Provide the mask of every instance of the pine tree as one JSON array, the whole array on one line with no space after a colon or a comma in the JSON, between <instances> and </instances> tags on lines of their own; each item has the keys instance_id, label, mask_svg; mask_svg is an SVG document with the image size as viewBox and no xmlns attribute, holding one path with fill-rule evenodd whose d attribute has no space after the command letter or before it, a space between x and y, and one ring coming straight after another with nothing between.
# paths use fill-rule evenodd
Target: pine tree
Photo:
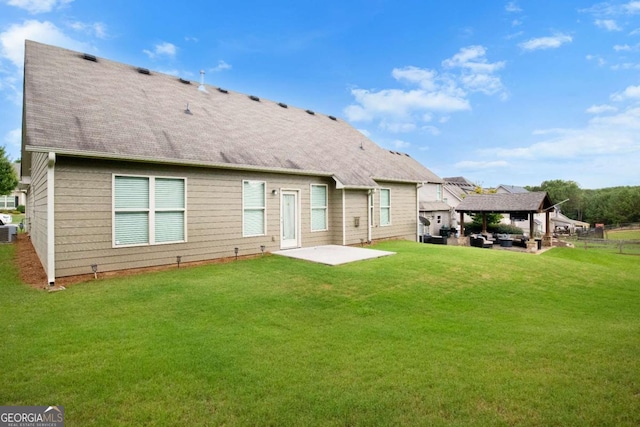
<instances>
[{"instance_id":1,"label":"pine tree","mask_svg":"<svg viewBox=\"0 0 640 427\"><path fill-rule=\"evenodd\" d=\"M16 175L15 170L12 163L8 158L6 152L5 147L0 147L0 195L7 195L14 191L18 184L18 178Z\"/></svg>"}]
</instances>

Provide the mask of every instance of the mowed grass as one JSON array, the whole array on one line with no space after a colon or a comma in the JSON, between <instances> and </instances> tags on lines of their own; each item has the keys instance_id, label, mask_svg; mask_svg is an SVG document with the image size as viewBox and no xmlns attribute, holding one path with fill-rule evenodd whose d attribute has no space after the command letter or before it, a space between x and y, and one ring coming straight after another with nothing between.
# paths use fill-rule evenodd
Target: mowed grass
<instances>
[{"instance_id":1,"label":"mowed grass","mask_svg":"<svg viewBox=\"0 0 640 427\"><path fill-rule=\"evenodd\" d=\"M607 239L616 240L640 240L640 230L608 230L606 234Z\"/></svg>"},{"instance_id":2,"label":"mowed grass","mask_svg":"<svg viewBox=\"0 0 640 427\"><path fill-rule=\"evenodd\" d=\"M539 255L405 242L388 242L375 247L398 252L395 256L331 267L275 256L80 284L58 293L39 292L20 284L12 259L14 246L0 246L0 326L0 403L4 405L64 405L68 425L271 425L275 426L414 425L587 425L635 426L640 425L640 260L636 257L560 248Z\"/></svg>"}]
</instances>

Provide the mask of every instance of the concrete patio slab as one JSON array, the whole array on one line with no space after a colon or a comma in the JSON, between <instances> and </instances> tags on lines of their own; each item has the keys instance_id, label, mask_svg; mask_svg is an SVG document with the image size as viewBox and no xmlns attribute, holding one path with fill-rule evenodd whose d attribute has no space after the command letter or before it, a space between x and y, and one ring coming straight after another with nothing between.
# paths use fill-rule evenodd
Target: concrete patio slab
<instances>
[{"instance_id":1,"label":"concrete patio slab","mask_svg":"<svg viewBox=\"0 0 640 427\"><path fill-rule=\"evenodd\" d=\"M384 251L378 250L354 247L335 245L320 246L305 248L300 248L276 251L272 253L274 254L329 265L338 265L358 261L377 258L385 256L394 255L395 252Z\"/></svg>"}]
</instances>

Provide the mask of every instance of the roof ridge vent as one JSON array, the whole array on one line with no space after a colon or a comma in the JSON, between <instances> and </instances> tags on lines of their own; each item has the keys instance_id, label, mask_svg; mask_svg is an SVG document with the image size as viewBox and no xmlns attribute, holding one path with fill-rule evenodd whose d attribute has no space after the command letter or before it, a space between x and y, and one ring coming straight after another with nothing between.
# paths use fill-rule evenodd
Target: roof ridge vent
<instances>
[{"instance_id":1,"label":"roof ridge vent","mask_svg":"<svg viewBox=\"0 0 640 427\"><path fill-rule=\"evenodd\" d=\"M191 81L181 78L179 78L179 81L184 84L191 84Z\"/></svg>"},{"instance_id":2,"label":"roof ridge vent","mask_svg":"<svg viewBox=\"0 0 640 427\"><path fill-rule=\"evenodd\" d=\"M311 110L307 109L306 112L311 115L315 115L315 112Z\"/></svg>"},{"instance_id":3,"label":"roof ridge vent","mask_svg":"<svg viewBox=\"0 0 640 427\"><path fill-rule=\"evenodd\" d=\"M249 98L254 101L258 101L259 103L260 99L260 98L256 96L252 95L249 95Z\"/></svg>"},{"instance_id":4,"label":"roof ridge vent","mask_svg":"<svg viewBox=\"0 0 640 427\"><path fill-rule=\"evenodd\" d=\"M82 56L83 59L94 62L97 62L97 57L94 55L86 53L85 52Z\"/></svg>"},{"instance_id":5,"label":"roof ridge vent","mask_svg":"<svg viewBox=\"0 0 640 427\"><path fill-rule=\"evenodd\" d=\"M146 68L140 67L137 68L138 73L146 75L150 75L150 70Z\"/></svg>"},{"instance_id":6,"label":"roof ridge vent","mask_svg":"<svg viewBox=\"0 0 640 427\"><path fill-rule=\"evenodd\" d=\"M218 87L217 90L222 93L227 94L228 94L228 90Z\"/></svg>"},{"instance_id":7,"label":"roof ridge vent","mask_svg":"<svg viewBox=\"0 0 640 427\"><path fill-rule=\"evenodd\" d=\"M328 116L331 120L336 121L337 121L337 118L334 116L330 115Z\"/></svg>"},{"instance_id":8,"label":"roof ridge vent","mask_svg":"<svg viewBox=\"0 0 640 427\"><path fill-rule=\"evenodd\" d=\"M283 108L288 108L288 105L284 103L280 102L279 101L278 105Z\"/></svg>"}]
</instances>

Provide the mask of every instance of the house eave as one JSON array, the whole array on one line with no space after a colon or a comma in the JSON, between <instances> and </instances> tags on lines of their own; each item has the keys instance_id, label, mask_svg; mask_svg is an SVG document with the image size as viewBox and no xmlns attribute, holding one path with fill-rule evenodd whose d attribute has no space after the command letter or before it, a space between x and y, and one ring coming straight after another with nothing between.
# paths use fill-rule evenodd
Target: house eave
<instances>
[{"instance_id":1,"label":"house eave","mask_svg":"<svg viewBox=\"0 0 640 427\"><path fill-rule=\"evenodd\" d=\"M60 149L48 147L28 146L25 151L32 152L54 153L57 155L73 157L111 160L161 164L179 166L188 166L205 168L248 171L259 172L278 173L292 175L308 175L324 177L334 177L333 173L324 171L282 168L251 165L245 165L222 163L208 162L204 162L196 160L180 159L164 159L153 157L142 156L120 155L116 153L109 153L78 150Z\"/></svg>"}]
</instances>

